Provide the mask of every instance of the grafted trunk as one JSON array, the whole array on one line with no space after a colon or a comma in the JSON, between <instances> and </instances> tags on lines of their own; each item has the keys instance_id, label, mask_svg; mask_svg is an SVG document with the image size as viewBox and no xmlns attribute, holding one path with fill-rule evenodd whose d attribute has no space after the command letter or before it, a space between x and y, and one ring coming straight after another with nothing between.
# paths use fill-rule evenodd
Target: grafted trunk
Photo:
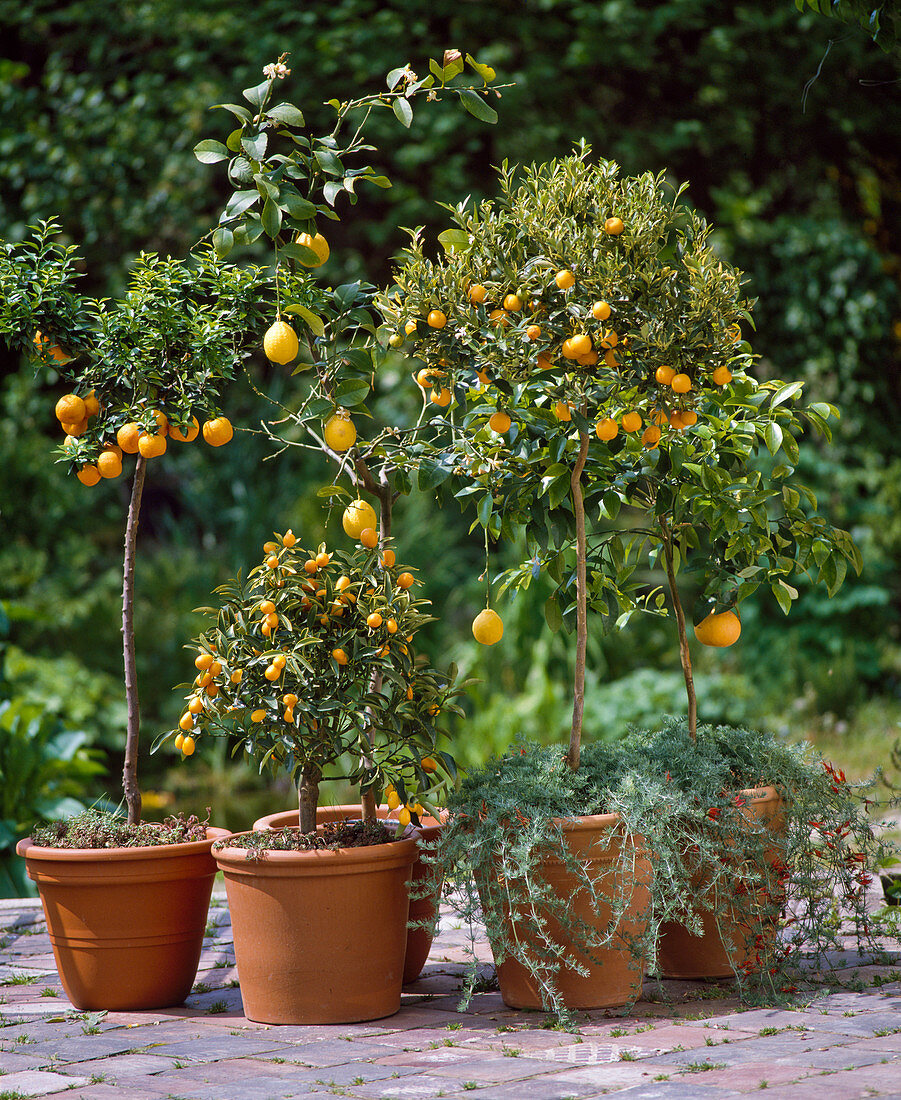
<instances>
[{"instance_id":1,"label":"grafted trunk","mask_svg":"<svg viewBox=\"0 0 901 1100\"><path fill-rule=\"evenodd\" d=\"M301 773L301 780L298 786L299 824L301 832L306 833L316 832L316 814L318 803L320 781L322 777L321 769L316 764L306 764Z\"/></svg>"},{"instance_id":2,"label":"grafted trunk","mask_svg":"<svg viewBox=\"0 0 901 1100\"><path fill-rule=\"evenodd\" d=\"M676 620L679 642L680 659L687 691L689 732L692 740L696 740L697 718L697 702L693 679L690 654L685 619L676 581L671 534L665 520L661 517L660 522L666 570Z\"/></svg>"},{"instance_id":3,"label":"grafted trunk","mask_svg":"<svg viewBox=\"0 0 901 1100\"><path fill-rule=\"evenodd\" d=\"M125 692L127 708L127 726L123 775L123 791L130 824L140 824L142 802L137 777L140 725L140 713L134 639L134 582L136 542L146 465L146 459L140 453L137 458L125 533L123 569L122 624Z\"/></svg>"},{"instance_id":4,"label":"grafted trunk","mask_svg":"<svg viewBox=\"0 0 901 1100\"><path fill-rule=\"evenodd\" d=\"M587 646L587 574L586 567L587 545L585 523L584 501L581 484L581 478L587 457L589 441L587 432L580 434L580 448L571 479L571 494L576 527L576 590L577 630L573 712L569 747L566 759L571 770L577 770L579 765L584 706L584 692Z\"/></svg>"}]
</instances>

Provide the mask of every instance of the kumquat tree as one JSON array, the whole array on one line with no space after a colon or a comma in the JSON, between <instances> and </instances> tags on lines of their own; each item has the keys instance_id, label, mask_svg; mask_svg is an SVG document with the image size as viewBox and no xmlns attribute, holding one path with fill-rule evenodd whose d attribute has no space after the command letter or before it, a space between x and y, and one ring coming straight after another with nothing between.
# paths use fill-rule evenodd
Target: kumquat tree
<instances>
[{"instance_id":1,"label":"kumquat tree","mask_svg":"<svg viewBox=\"0 0 901 1100\"><path fill-rule=\"evenodd\" d=\"M257 267L238 268L221 261L208 243L201 242L183 261L145 253L135 261L128 290L120 301L98 300L77 293L78 263L75 247L58 243L59 225L52 220L35 227L31 236L18 243L0 242L0 333L11 347L32 356L38 369L51 367L70 388L54 405L63 437L58 450L59 460L90 490L121 475L130 455L135 455L123 555L122 631L127 722L123 786L130 825L141 823L141 797L137 778L140 714L134 643L134 579L139 515L148 464L166 454L170 442L185 446L201 436L213 448L229 443L234 433L231 421L222 413L222 392L257 343L272 295L271 277Z\"/></svg>"},{"instance_id":2,"label":"kumquat tree","mask_svg":"<svg viewBox=\"0 0 901 1100\"><path fill-rule=\"evenodd\" d=\"M579 764L589 609L598 612L607 629L623 627L638 610L667 615L666 592L643 579L640 568L661 561L677 627L692 736L698 715L678 574L691 572L699 591L696 633L704 644L729 645L741 630L735 608L765 585L787 614L798 595L799 578L825 585L831 595L861 559L850 537L818 515L815 497L797 478L801 435L809 428L828 436L836 410L826 403L798 404L801 383L757 379L750 342L753 303L743 295L741 274L716 254L709 226L661 176L622 177L615 162L593 159L584 143L572 156L519 171L502 166L497 199L449 208L455 225L438 236L446 253L435 260L417 231L396 272L396 288L379 299L391 343L405 339L426 366L422 374L442 396L444 414L420 440L420 463L428 463L433 484L473 508L489 542L525 531L529 556L500 578L499 590L525 588L543 572L556 584L544 610L550 627L576 629L576 657L569 765ZM488 607L473 626L475 635L490 645L502 635L501 617Z\"/></svg>"}]
</instances>

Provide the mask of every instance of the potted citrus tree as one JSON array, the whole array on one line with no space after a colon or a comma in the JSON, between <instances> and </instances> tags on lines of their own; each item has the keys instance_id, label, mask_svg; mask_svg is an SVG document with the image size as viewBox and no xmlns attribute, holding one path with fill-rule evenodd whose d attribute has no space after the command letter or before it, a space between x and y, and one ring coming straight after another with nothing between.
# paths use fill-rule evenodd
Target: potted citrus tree
<instances>
[{"instance_id":1,"label":"potted citrus tree","mask_svg":"<svg viewBox=\"0 0 901 1100\"><path fill-rule=\"evenodd\" d=\"M263 768L287 770L298 788L295 826L236 834L213 850L226 879L245 1011L249 1018L270 1023L331 1023L382 1017L399 1009L407 937L408 881L417 846L404 828L428 811L437 813L437 800L454 777L453 757L438 748L439 716L456 708L455 668L441 673L415 656L414 635L430 619L411 571L397 565L392 548L378 549L368 527L351 551L303 546L291 530L264 545L263 558L249 573L219 588L220 605L208 611L213 623L190 645L201 673L189 690L184 718L168 739L224 734ZM353 821L317 818L321 784L342 775L366 794L387 789L398 818L389 824L382 822L364 797Z\"/></svg>"},{"instance_id":2,"label":"potted citrus tree","mask_svg":"<svg viewBox=\"0 0 901 1100\"><path fill-rule=\"evenodd\" d=\"M237 270L221 262L209 246L200 245L183 261L145 254L136 260L126 295L119 301L96 300L78 293L76 249L57 243L58 226L50 221L36 228L26 241L0 245L0 331L10 346L51 367L67 386L54 405L62 434L58 457L92 494L121 474L134 455L130 501L125 527L121 613L122 621L124 689L127 706L123 783L127 821L93 812L34 831L17 846L41 894L60 975L68 996L78 1008L115 1009L159 1007L180 1003L191 989L199 957L215 866L209 850L214 837L224 833L196 820L171 820L162 827L142 824L138 778L140 714L135 657L133 610L138 526L146 471L172 444L175 450L200 436L215 448L228 442L233 430L220 405L222 387L239 368L268 309L271 281L257 269Z\"/></svg>"},{"instance_id":3,"label":"potted citrus tree","mask_svg":"<svg viewBox=\"0 0 901 1100\"><path fill-rule=\"evenodd\" d=\"M798 437L807 426L828 433L829 405L796 406L801 384L756 380L742 326L751 327L751 307L739 274L715 252L707 225L660 176L623 177L610 161L592 162L584 145L570 157L518 171L503 166L498 199L451 209L455 225L439 236L446 253L436 263L418 231L396 272L396 287L380 299L383 316L394 337L410 340L434 382L451 395L447 422L419 438L421 453L442 471L442 488L474 509L488 542L524 532L527 556L500 578L499 591L528 587L542 573L554 583L544 611L550 625L575 633L572 721L565 750L553 763L560 798L519 807L529 826L510 817L509 801L484 795L522 781L516 754L492 765L489 778L475 777L448 841L447 857L465 875L474 870L500 971L502 993L510 1003L625 1003L636 996L663 917L674 904L659 896L648 924L635 924L631 876L604 888L579 871L578 848L569 840L579 796L597 806L597 788L579 779L589 611L607 628L622 628L637 611L675 615L686 684L690 738L697 734L697 710L679 576L692 568L698 590L698 635L704 643L727 644L738 636L737 603L765 584L786 611L797 594L795 577L808 575L835 590L859 557L850 537L819 516L811 493L797 481ZM635 868L644 908L659 820L637 794L591 843L597 854L609 847L618 868ZM567 912L572 884L553 869L544 877L537 908L528 900L540 852L554 849L601 918L592 940ZM615 946L631 955L628 978L613 992L593 993L583 982L593 966L574 942L588 942L588 955ZM472 625L477 640L493 645L502 636L502 618L488 605ZM518 874L497 873L497 853L516 849ZM647 583L647 566L661 568L663 584ZM570 970L576 989L559 991ZM544 788L555 790L543 762ZM489 838L473 844L472 830ZM530 936L517 931L525 918Z\"/></svg>"}]
</instances>

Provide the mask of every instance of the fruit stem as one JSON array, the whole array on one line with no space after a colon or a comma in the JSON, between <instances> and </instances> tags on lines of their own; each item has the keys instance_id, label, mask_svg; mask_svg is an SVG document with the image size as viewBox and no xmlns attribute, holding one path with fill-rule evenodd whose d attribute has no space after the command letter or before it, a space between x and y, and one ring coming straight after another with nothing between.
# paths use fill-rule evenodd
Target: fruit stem
<instances>
[{"instance_id":1,"label":"fruit stem","mask_svg":"<svg viewBox=\"0 0 901 1100\"><path fill-rule=\"evenodd\" d=\"M679 640L680 659L685 681L688 703L688 714L689 732L692 740L696 742L697 716L697 702L692 673L690 653L683 610L676 582L672 545L672 537L665 519L661 516L660 523L667 576L675 614Z\"/></svg>"},{"instance_id":2,"label":"fruit stem","mask_svg":"<svg viewBox=\"0 0 901 1100\"><path fill-rule=\"evenodd\" d=\"M587 433L580 431L580 449L571 477L571 486L573 509L576 525L576 583L577 635L574 689L573 713L569 747L566 757L567 764L574 772L579 766L584 704L584 691L587 647L587 579L586 562L587 550L584 502L581 484L581 478L588 454L589 438Z\"/></svg>"},{"instance_id":3,"label":"fruit stem","mask_svg":"<svg viewBox=\"0 0 901 1100\"><path fill-rule=\"evenodd\" d=\"M314 833L316 829L316 813L318 804L319 786L322 775L321 769L315 763L307 762L301 772L301 780L298 787L299 826L302 833Z\"/></svg>"},{"instance_id":4,"label":"fruit stem","mask_svg":"<svg viewBox=\"0 0 901 1100\"><path fill-rule=\"evenodd\" d=\"M123 789L129 824L140 824L142 801L137 779L137 769L140 726L140 715L134 637L134 579L137 532L146 467L146 459L138 453L125 532L123 570L122 623L124 676L127 711L127 726L123 778Z\"/></svg>"}]
</instances>

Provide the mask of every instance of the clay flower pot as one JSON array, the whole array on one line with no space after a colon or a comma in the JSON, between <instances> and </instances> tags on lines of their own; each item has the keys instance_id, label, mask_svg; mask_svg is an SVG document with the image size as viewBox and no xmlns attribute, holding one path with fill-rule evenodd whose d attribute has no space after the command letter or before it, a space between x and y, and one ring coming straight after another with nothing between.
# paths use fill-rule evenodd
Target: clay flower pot
<instances>
[{"instance_id":1,"label":"clay flower pot","mask_svg":"<svg viewBox=\"0 0 901 1100\"><path fill-rule=\"evenodd\" d=\"M228 830L207 828L207 840L150 847L99 849L58 849L36 846L29 837L18 842L17 853L25 858L28 876L37 884L61 981L68 998L77 1009L118 1011L163 1008L183 1003L193 986L202 946L216 864L210 852L213 841L228 836Z\"/></svg>"},{"instance_id":2,"label":"clay flower pot","mask_svg":"<svg viewBox=\"0 0 901 1100\"><path fill-rule=\"evenodd\" d=\"M419 926L408 928L403 978L403 985L411 983L419 977L430 952L433 939L430 927L437 914L441 885L435 866L425 862L418 851L412 867L411 890L408 923ZM253 823L254 830L297 826L299 815L297 809L266 815ZM318 807L317 823L359 818L360 807L355 805L341 805L332 807ZM432 844L436 841L442 828L442 823L427 815L423 820L422 827L417 831L416 840ZM377 809L378 817L383 820L390 817L391 812L384 806Z\"/></svg>"},{"instance_id":3,"label":"clay flower pot","mask_svg":"<svg viewBox=\"0 0 901 1100\"><path fill-rule=\"evenodd\" d=\"M702 936L693 935L686 926L674 921L661 923L658 960L661 975L669 979L734 978L736 970L752 965L758 949L772 943L776 933L775 923L765 915L768 899L745 896L740 902L728 900L722 905L701 909ZM772 833L774 841L764 852L769 877L773 864L779 859L780 847L777 838L785 827L781 798L774 787L767 787L738 791L745 801L741 809L741 819L748 824L763 825ZM700 895L704 892L705 875L702 867L694 877L693 884Z\"/></svg>"},{"instance_id":4,"label":"clay flower pot","mask_svg":"<svg viewBox=\"0 0 901 1100\"><path fill-rule=\"evenodd\" d=\"M225 877L244 1012L251 1021L275 1024L330 1024L363 1021L393 1015L400 1007L409 903L408 883L417 848L412 838L373 846L311 851L268 851L250 860L245 848L226 846L213 854Z\"/></svg>"},{"instance_id":5,"label":"clay flower pot","mask_svg":"<svg viewBox=\"0 0 901 1100\"><path fill-rule=\"evenodd\" d=\"M624 836L618 814L603 814L561 821L566 845L595 882L599 893L607 897L624 899L626 905L611 945L594 949L590 958L580 946L578 933L568 934L552 916L547 915L547 934L566 948L566 953L588 971L580 975L571 965L561 964L549 976L567 1008L578 1009L617 1007L633 1003L640 994L645 966L638 944L647 931L652 866L642 847L644 838ZM557 897L566 899L569 916L604 933L612 919L611 906L602 900L598 905L562 860L549 853L542 862L538 872ZM539 982L521 962L508 956L497 967L501 996L508 1007L539 1009L545 1007ZM621 866L620 857L623 844L634 848L628 879ZM524 932L513 916L512 938L522 939ZM510 912L504 912L505 919L510 922Z\"/></svg>"}]
</instances>

